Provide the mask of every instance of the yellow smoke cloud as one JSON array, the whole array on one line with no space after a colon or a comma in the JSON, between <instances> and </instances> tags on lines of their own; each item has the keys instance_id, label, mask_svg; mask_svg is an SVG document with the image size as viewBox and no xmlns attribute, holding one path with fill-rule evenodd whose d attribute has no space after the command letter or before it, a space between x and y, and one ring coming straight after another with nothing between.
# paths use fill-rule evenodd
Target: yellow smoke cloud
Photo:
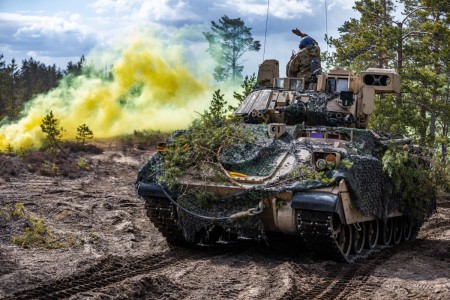
<instances>
[{"instance_id":1,"label":"yellow smoke cloud","mask_svg":"<svg viewBox=\"0 0 450 300\"><path fill-rule=\"evenodd\" d=\"M83 123L87 124L94 133L95 137L111 137L132 132L133 130L156 129L167 131L186 127L195 116L195 111L201 112L208 107L212 95L211 76L207 74L193 74L185 60L182 49L178 46L167 47L157 40L137 38L121 51L118 59L114 61L111 71L112 78L106 78L97 71L85 74L77 77L69 76L62 80L58 87L45 94L40 95L28 103L22 114L22 118L15 123L0 127L0 151L10 145L15 149L39 148L44 137L40 127L43 119L51 110L65 131L62 138L73 139L76 135L76 128Z\"/></svg>"}]
</instances>

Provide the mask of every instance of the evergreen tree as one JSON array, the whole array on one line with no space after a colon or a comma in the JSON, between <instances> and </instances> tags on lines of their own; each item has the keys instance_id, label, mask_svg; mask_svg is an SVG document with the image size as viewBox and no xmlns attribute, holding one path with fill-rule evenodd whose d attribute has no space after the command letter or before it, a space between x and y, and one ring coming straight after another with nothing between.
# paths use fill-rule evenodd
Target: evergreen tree
<instances>
[{"instance_id":1,"label":"evergreen tree","mask_svg":"<svg viewBox=\"0 0 450 300\"><path fill-rule=\"evenodd\" d=\"M7 97L7 91L6 86L7 88L7 82L9 79L9 77L5 69L6 69L6 64L4 60L3 59L3 54L0 54L0 120L5 116L6 112L6 108L5 104Z\"/></svg>"},{"instance_id":2,"label":"evergreen tree","mask_svg":"<svg viewBox=\"0 0 450 300\"><path fill-rule=\"evenodd\" d=\"M332 46L336 47L335 59L337 64L351 69L357 71L365 70L369 67L376 67L381 68L391 66L394 55L392 47L395 37L393 33L393 27L391 23L394 4L389 0L362 0L356 2L353 8L361 14L360 19L352 18L344 23L339 29L340 37L337 39L330 37L327 42Z\"/></svg>"},{"instance_id":3,"label":"evergreen tree","mask_svg":"<svg viewBox=\"0 0 450 300\"><path fill-rule=\"evenodd\" d=\"M239 60L243 54L249 51L259 51L261 46L259 41L254 40L251 33L251 28L245 26L244 21L239 18L235 19L232 19L226 16L221 17L218 23L212 20L211 31L209 32L203 32L209 44L208 51L211 56L216 60L217 64L214 71L214 76L216 80L221 81L230 79L234 81L238 79L242 78L243 65L239 64Z\"/></svg>"},{"instance_id":4,"label":"evergreen tree","mask_svg":"<svg viewBox=\"0 0 450 300\"><path fill-rule=\"evenodd\" d=\"M241 85L243 89L242 93L238 93L234 91L233 96L238 102L238 106L239 106L257 85L256 78L255 74L251 74L253 75L249 77L250 76L246 75ZM229 106L228 110L233 111L237 109L237 107Z\"/></svg>"},{"instance_id":5,"label":"evergreen tree","mask_svg":"<svg viewBox=\"0 0 450 300\"><path fill-rule=\"evenodd\" d=\"M336 39L331 38L327 41L337 49L334 58L335 62L356 71L360 71L369 67L394 67L402 77L402 88L401 93L395 96L384 95L377 101L375 112L372 116L370 125L377 129L394 132L413 134L422 144L434 141L438 128L442 133L440 140L448 142L448 116L449 106L447 93L449 82L448 76L449 57L449 11L450 7L437 0L362 0L355 2L355 8L361 15L360 19L352 19L346 22L339 30L341 36ZM394 7L402 7L401 18L394 16ZM447 147L442 144L443 153Z\"/></svg>"},{"instance_id":6,"label":"evergreen tree","mask_svg":"<svg viewBox=\"0 0 450 300\"><path fill-rule=\"evenodd\" d=\"M81 74L83 66L85 62L85 57L83 54L80 59L77 63L73 63L71 60L67 65L67 67L65 73L67 74L71 74L77 76Z\"/></svg>"},{"instance_id":7,"label":"evergreen tree","mask_svg":"<svg viewBox=\"0 0 450 300\"><path fill-rule=\"evenodd\" d=\"M86 138L87 139L92 139L93 137L93 133L89 127L85 124L83 124L77 127L77 133L76 138L77 140L81 140L83 145L84 146Z\"/></svg>"},{"instance_id":8,"label":"evergreen tree","mask_svg":"<svg viewBox=\"0 0 450 300\"><path fill-rule=\"evenodd\" d=\"M62 132L64 131L63 127L59 127L59 120L54 117L52 110L50 113L45 116L42 120L41 127L42 132L46 134L44 142L44 148L52 152L56 151L58 149L62 150L60 144L61 144Z\"/></svg>"}]
</instances>

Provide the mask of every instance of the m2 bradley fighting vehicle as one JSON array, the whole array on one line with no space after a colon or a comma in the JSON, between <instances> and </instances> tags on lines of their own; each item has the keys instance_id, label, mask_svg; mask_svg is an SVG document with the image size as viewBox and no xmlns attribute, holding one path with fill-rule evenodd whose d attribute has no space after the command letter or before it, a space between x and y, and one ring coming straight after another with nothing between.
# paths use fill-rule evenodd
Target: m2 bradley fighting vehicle
<instances>
[{"instance_id":1,"label":"m2 bradley fighting vehicle","mask_svg":"<svg viewBox=\"0 0 450 300\"><path fill-rule=\"evenodd\" d=\"M137 192L146 202L147 215L170 244L183 245L204 244L235 240L240 237L266 239L270 245L270 233L279 233L302 238L312 252L326 258L349 262L390 245L395 245L414 238L423 220L432 213L435 199L432 190L422 199L402 193L401 184L395 176L384 169L383 156L391 149L396 149L405 157L416 150L404 136L379 133L366 129L375 104L376 95L382 93L398 93L400 89L400 77L394 70L370 68L356 76L345 70L335 70L316 76L316 80L307 86L303 78L279 78L278 60L266 60L259 68L258 82L264 83L250 93L234 113L243 119L242 128L252 136L251 140L222 149L217 156L219 167L214 169L206 164L195 169L188 170L180 177L176 188L167 186L160 178L164 171L164 148L170 147L179 132L169 139L167 144L161 144L158 150L140 170L136 185ZM412 164L407 158L405 164L414 168L425 163ZM414 203L407 199L415 198Z\"/></svg>"}]
</instances>

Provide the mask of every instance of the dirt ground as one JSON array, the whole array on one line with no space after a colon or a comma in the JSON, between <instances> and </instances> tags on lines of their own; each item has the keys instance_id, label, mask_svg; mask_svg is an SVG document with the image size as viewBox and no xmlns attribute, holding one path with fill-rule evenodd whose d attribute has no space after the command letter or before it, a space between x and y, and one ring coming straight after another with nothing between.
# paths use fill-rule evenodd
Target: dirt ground
<instances>
[{"instance_id":1,"label":"dirt ground","mask_svg":"<svg viewBox=\"0 0 450 300\"><path fill-rule=\"evenodd\" d=\"M394 249L387 249L363 262L349 264L315 260L298 244L283 244L270 250L256 242L244 241L231 245L224 245L211 248L201 247L189 250L169 247L148 219L144 209L144 202L135 195L134 184L137 170L149 156L150 152L135 150L126 151L111 149L101 154L92 155L94 170L87 175L76 179L62 179L58 177L45 177L27 173L0 180L0 206L20 202L37 217L44 218L55 232L74 235L75 245L56 249L23 248L11 243L10 236L0 235L0 298L13 299L56 299L60 298L79 299L411 299L450 299L450 197L444 196L439 197L437 212L422 227L416 240L405 243Z\"/></svg>"}]
</instances>

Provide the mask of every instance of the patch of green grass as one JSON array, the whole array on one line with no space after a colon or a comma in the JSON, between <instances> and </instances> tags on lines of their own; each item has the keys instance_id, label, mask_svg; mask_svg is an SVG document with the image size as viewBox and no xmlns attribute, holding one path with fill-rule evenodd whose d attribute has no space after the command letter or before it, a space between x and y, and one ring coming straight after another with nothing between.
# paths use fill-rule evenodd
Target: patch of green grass
<instances>
[{"instance_id":1,"label":"patch of green grass","mask_svg":"<svg viewBox=\"0 0 450 300\"><path fill-rule=\"evenodd\" d=\"M33 216L25 207L22 203L16 203L13 205L8 205L0 209L0 223L3 226L7 226L12 223L23 224L23 233L13 236L11 242L25 248L34 248L36 247L49 249L53 249L72 246L76 244L76 240L72 233L60 234L61 233L56 234L50 229L48 224L44 219Z\"/></svg>"}]
</instances>

